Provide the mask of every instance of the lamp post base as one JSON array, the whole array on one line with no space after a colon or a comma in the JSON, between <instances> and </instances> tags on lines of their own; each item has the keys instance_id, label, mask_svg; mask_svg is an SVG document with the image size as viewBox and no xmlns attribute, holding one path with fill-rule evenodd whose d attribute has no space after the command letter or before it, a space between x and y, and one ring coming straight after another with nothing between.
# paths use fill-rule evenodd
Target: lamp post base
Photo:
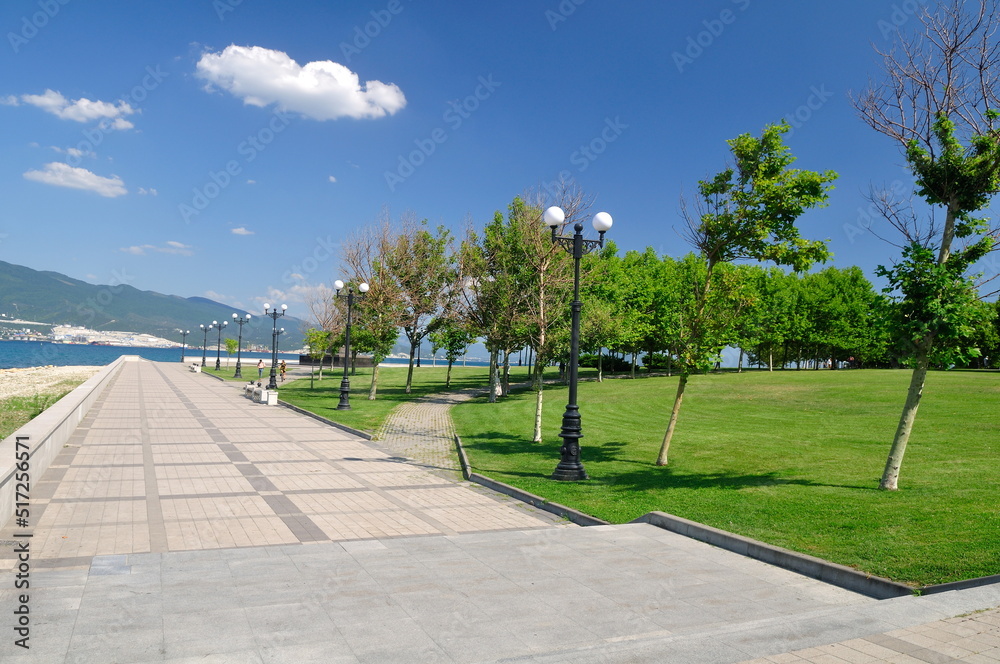
<instances>
[{"instance_id":1,"label":"lamp post base","mask_svg":"<svg viewBox=\"0 0 1000 664\"><path fill-rule=\"evenodd\" d=\"M269 382L266 389L271 390L277 390L278 388L275 370L272 365L271 371L269 377Z\"/></svg>"},{"instance_id":2,"label":"lamp post base","mask_svg":"<svg viewBox=\"0 0 1000 664\"><path fill-rule=\"evenodd\" d=\"M349 379L345 378L341 381L340 394L340 399L338 405L336 406L336 410L350 410L351 408L349 401L350 384Z\"/></svg>"},{"instance_id":3,"label":"lamp post base","mask_svg":"<svg viewBox=\"0 0 1000 664\"><path fill-rule=\"evenodd\" d=\"M242 378L241 368L241 364L238 360L235 371L234 378Z\"/></svg>"},{"instance_id":4,"label":"lamp post base","mask_svg":"<svg viewBox=\"0 0 1000 664\"><path fill-rule=\"evenodd\" d=\"M563 440L563 444L560 450L561 460L552 475L552 479L562 481L577 481L590 479L587 474L580 460L580 449L579 440L582 436L581 420L578 407L574 404L569 404L563 416L562 427L560 436Z\"/></svg>"},{"instance_id":5,"label":"lamp post base","mask_svg":"<svg viewBox=\"0 0 1000 664\"><path fill-rule=\"evenodd\" d=\"M553 473L551 479L559 481L577 481L590 480L582 464L576 462L575 466L571 464L564 467L564 465L561 461Z\"/></svg>"}]
</instances>

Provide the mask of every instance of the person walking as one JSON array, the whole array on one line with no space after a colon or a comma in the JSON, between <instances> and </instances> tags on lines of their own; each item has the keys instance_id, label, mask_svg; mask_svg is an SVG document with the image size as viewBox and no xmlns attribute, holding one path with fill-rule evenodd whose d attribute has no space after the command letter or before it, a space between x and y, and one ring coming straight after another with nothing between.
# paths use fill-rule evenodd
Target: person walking
<instances>
[{"instance_id":1,"label":"person walking","mask_svg":"<svg viewBox=\"0 0 1000 664\"><path fill-rule=\"evenodd\" d=\"M287 369L286 361L282 360L279 366L280 376L281 381L284 382Z\"/></svg>"},{"instance_id":2,"label":"person walking","mask_svg":"<svg viewBox=\"0 0 1000 664\"><path fill-rule=\"evenodd\" d=\"M263 371L265 365L264 364L263 359L260 359L257 366L258 370L258 380L261 380Z\"/></svg>"}]
</instances>

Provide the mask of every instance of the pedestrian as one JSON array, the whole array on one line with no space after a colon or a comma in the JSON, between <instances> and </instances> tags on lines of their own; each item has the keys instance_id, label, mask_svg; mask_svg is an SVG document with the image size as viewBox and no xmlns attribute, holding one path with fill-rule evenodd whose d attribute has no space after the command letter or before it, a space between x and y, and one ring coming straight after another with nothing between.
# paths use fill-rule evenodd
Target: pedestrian
<instances>
[{"instance_id":1,"label":"pedestrian","mask_svg":"<svg viewBox=\"0 0 1000 664\"><path fill-rule=\"evenodd\" d=\"M257 366L258 370L258 380L261 380L264 367L264 364L263 359L260 359Z\"/></svg>"},{"instance_id":2,"label":"pedestrian","mask_svg":"<svg viewBox=\"0 0 1000 664\"><path fill-rule=\"evenodd\" d=\"M281 381L284 382L287 369L286 363L283 359L279 365L280 375Z\"/></svg>"}]
</instances>

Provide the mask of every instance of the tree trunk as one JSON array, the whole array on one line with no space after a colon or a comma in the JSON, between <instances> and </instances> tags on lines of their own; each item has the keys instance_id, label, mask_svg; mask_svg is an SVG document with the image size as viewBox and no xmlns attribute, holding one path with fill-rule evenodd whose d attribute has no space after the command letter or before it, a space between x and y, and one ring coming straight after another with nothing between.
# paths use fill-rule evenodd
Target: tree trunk
<instances>
[{"instance_id":1,"label":"tree trunk","mask_svg":"<svg viewBox=\"0 0 1000 664\"><path fill-rule=\"evenodd\" d=\"M598 358L597 371L598 369L597 380L599 382L603 382L603 348L599 349Z\"/></svg>"},{"instance_id":2,"label":"tree trunk","mask_svg":"<svg viewBox=\"0 0 1000 664\"><path fill-rule=\"evenodd\" d=\"M669 422L659 453L656 463L657 466L663 466L668 464L668 456L669 448L675 428L688 378L687 372L682 372L679 377L678 386Z\"/></svg>"},{"instance_id":3,"label":"tree trunk","mask_svg":"<svg viewBox=\"0 0 1000 664\"><path fill-rule=\"evenodd\" d=\"M509 391L510 369L510 351L505 351L504 354L503 370L501 384L501 396L507 397Z\"/></svg>"},{"instance_id":4,"label":"tree trunk","mask_svg":"<svg viewBox=\"0 0 1000 664\"><path fill-rule=\"evenodd\" d=\"M379 369L379 363L373 363L373 367L372 378L369 392L368 396L368 400L376 400L377 384Z\"/></svg>"},{"instance_id":5,"label":"tree trunk","mask_svg":"<svg viewBox=\"0 0 1000 664\"><path fill-rule=\"evenodd\" d=\"M409 361L408 370L405 388L405 393L407 394L411 393L412 376L414 368L414 358L416 351L416 343L411 340L411 346L409 356Z\"/></svg>"},{"instance_id":6,"label":"tree trunk","mask_svg":"<svg viewBox=\"0 0 1000 664\"><path fill-rule=\"evenodd\" d=\"M773 372L773 348L769 347L769 363L768 361L769 372Z\"/></svg>"},{"instance_id":7,"label":"tree trunk","mask_svg":"<svg viewBox=\"0 0 1000 664\"><path fill-rule=\"evenodd\" d=\"M899 473L906 447L919 406L929 365L928 353L930 344L925 342L918 351L915 366L912 374L907 396L879 487L882 490L897 491Z\"/></svg>"},{"instance_id":8,"label":"tree trunk","mask_svg":"<svg viewBox=\"0 0 1000 664\"><path fill-rule=\"evenodd\" d=\"M631 355L631 363L630 378L635 380L636 376L636 371L637 353L633 352Z\"/></svg>"},{"instance_id":9,"label":"tree trunk","mask_svg":"<svg viewBox=\"0 0 1000 664\"><path fill-rule=\"evenodd\" d=\"M742 372L743 364L744 352L742 348L740 348L739 356L738 360L737 373L741 373Z\"/></svg>"},{"instance_id":10,"label":"tree trunk","mask_svg":"<svg viewBox=\"0 0 1000 664\"><path fill-rule=\"evenodd\" d=\"M488 401L490 403L495 403L497 399L498 373L497 368L497 357L498 351L494 350L490 350L490 356L489 377L490 387Z\"/></svg>"},{"instance_id":11,"label":"tree trunk","mask_svg":"<svg viewBox=\"0 0 1000 664\"><path fill-rule=\"evenodd\" d=\"M446 378L446 388L450 388L451 376L453 361L449 356Z\"/></svg>"},{"instance_id":12,"label":"tree trunk","mask_svg":"<svg viewBox=\"0 0 1000 664\"><path fill-rule=\"evenodd\" d=\"M542 443L542 434L541 429L542 425L543 393L544 383L540 372L535 381L536 387L536 403L534 423L533 436L532 441L538 443Z\"/></svg>"}]
</instances>

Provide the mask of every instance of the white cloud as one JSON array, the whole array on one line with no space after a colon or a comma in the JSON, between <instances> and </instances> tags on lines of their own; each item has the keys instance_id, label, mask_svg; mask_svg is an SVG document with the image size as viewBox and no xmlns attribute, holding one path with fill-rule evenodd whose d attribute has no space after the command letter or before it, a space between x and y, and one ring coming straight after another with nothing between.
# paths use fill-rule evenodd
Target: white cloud
<instances>
[{"instance_id":1,"label":"white cloud","mask_svg":"<svg viewBox=\"0 0 1000 664\"><path fill-rule=\"evenodd\" d=\"M56 186L92 191L102 196L111 198L125 195L127 191L122 180L116 176L109 178L99 176L84 168L73 167L61 162L52 162L45 165L43 170L32 170L22 174L26 179Z\"/></svg>"},{"instance_id":2,"label":"white cloud","mask_svg":"<svg viewBox=\"0 0 1000 664\"><path fill-rule=\"evenodd\" d=\"M136 112L129 104L120 100L117 105L107 102L82 98L75 100L69 100L59 92L48 89L41 95L20 95L20 102L35 106L60 118L83 123L100 119L102 127L122 130L132 128L133 124L123 118ZM17 102L12 96L5 99L6 104L12 99Z\"/></svg>"},{"instance_id":3,"label":"white cloud","mask_svg":"<svg viewBox=\"0 0 1000 664\"><path fill-rule=\"evenodd\" d=\"M336 183L337 181L336 177L331 175L328 179L330 183Z\"/></svg>"},{"instance_id":4,"label":"white cloud","mask_svg":"<svg viewBox=\"0 0 1000 664\"><path fill-rule=\"evenodd\" d=\"M232 234L241 235L252 235L255 233L243 227L232 228L231 231Z\"/></svg>"},{"instance_id":5,"label":"white cloud","mask_svg":"<svg viewBox=\"0 0 1000 664\"><path fill-rule=\"evenodd\" d=\"M257 181L252 179L248 179L246 183L252 185L257 183Z\"/></svg>"},{"instance_id":6,"label":"white cloud","mask_svg":"<svg viewBox=\"0 0 1000 664\"><path fill-rule=\"evenodd\" d=\"M17 97L12 95L7 95L9 96L0 97L0 105L14 106L18 106L19 102Z\"/></svg>"},{"instance_id":7,"label":"white cloud","mask_svg":"<svg viewBox=\"0 0 1000 664\"><path fill-rule=\"evenodd\" d=\"M140 195L145 195L158 196L158 190L154 188L150 188L148 189L140 187L136 192Z\"/></svg>"},{"instance_id":8,"label":"white cloud","mask_svg":"<svg viewBox=\"0 0 1000 664\"><path fill-rule=\"evenodd\" d=\"M281 110L298 113L316 120L330 120L342 117L361 118L375 118L394 114L406 105L405 96L398 86L374 80L361 84L358 75L343 65L327 60L300 65L283 52L256 46L250 47L231 45L219 53L204 53L196 66L197 76L243 100L245 104L263 107L273 103Z\"/></svg>"},{"instance_id":9,"label":"white cloud","mask_svg":"<svg viewBox=\"0 0 1000 664\"><path fill-rule=\"evenodd\" d=\"M64 154L74 158L79 159L85 156L90 157L96 157L96 153L92 151L85 151L78 148L69 148L63 149L57 146L50 146L52 150L60 154Z\"/></svg>"},{"instance_id":10,"label":"white cloud","mask_svg":"<svg viewBox=\"0 0 1000 664\"><path fill-rule=\"evenodd\" d=\"M137 245L121 248L120 251L134 255L141 256L147 255L147 252L152 252L179 255L189 256L193 255L192 247L176 241L168 241L162 246L150 245L152 244Z\"/></svg>"}]
</instances>

